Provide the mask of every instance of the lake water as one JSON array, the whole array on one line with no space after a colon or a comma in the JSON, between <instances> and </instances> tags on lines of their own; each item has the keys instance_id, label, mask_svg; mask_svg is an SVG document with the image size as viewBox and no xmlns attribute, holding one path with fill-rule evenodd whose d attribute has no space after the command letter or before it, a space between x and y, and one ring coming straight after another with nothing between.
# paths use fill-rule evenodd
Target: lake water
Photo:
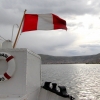
<instances>
[{"instance_id":1,"label":"lake water","mask_svg":"<svg viewBox=\"0 0 100 100\"><path fill-rule=\"evenodd\" d=\"M44 83L46 81L55 82L59 85L61 85L66 86L68 93L69 94L76 98L75 100L100 100L100 64L44 64L41 66L42 78L42 83Z\"/></svg>"}]
</instances>

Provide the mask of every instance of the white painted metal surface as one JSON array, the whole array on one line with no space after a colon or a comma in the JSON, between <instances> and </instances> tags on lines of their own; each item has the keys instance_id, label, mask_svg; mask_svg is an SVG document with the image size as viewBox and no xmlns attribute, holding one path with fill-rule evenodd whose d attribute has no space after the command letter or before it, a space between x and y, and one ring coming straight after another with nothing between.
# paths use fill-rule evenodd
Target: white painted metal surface
<instances>
[{"instance_id":1,"label":"white painted metal surface","mask_svg":"<svg viewBox=\"0 0 100 100\"><path fill-rule=\"evenodd\" d=\"M38 98L40 91L40 73L41 59L38 55L26 49L0 49L0 52L6 52L12 55L13 56L14 56L16 68L15 72L11 79L8 80L3 82L0 82L0 100L38 100ZM4 73L7 69L7 63L4 58L0 57L0 75Z\"/></svg>"},{"instance_id":2,"label":"white painted metal surface","mask_svg":"<svg viewBox=\"0 0 100 100\"><path fill-rule=\"evenodd\" d=\"M15 68L13 76L8 80L4 81L0 81L0 100L69 100L71 99L63 98L49 91L43 89L40 84L41 82L41 69L40 71L41 64L41 60L40 56L32 52L27 49L12 49L12 45L10 41L6 41L2 44L3 48L1 49L0 49L0 75L1 75L7 71L8 67L12 68L14 66L8 66L7 59L6 57L1 56L1 55L5 55L2 52L8 53L14 57Z\"/></svg>"},{"instance_id":3,"label":"white painted metal surface","mask_svg":"<svg viewBox=\"0 0 100 100\"><path fill-rule=\"evenodd\" d=\"M9 48L14 48L12 46L12 42L9 40L7 40L2 43L2 48L6 49Z\"/></svg>"}]
</instances>

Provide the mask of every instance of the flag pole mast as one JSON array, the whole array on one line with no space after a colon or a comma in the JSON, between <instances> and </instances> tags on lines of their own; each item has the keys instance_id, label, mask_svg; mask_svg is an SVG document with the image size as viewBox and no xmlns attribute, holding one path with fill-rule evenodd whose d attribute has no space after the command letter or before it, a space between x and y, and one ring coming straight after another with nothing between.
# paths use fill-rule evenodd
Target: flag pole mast
<instances>
[{"instance_id":1,"label":"flag pole mast","mask_svg":"<svg viewBox=\"0 0 100 100\"><path fill-rule=\"evenodd\" d=\"M22 20L20 24L20 26L15 40L14 45L13 43L13 47L14 49L16 44L20 31L24 18L24 16L27 10L25 9Z\"/></svg>"}]
</instances>

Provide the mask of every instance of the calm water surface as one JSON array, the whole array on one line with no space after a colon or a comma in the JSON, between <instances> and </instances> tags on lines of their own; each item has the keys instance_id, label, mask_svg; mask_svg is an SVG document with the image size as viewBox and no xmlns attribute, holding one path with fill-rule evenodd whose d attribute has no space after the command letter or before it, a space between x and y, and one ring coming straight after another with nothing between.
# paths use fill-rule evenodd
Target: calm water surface
<instances>
[{"instance_id":1,"label":"calm water surface","mask_svg":"<svg viewBox=\"0 0 100 100\"><path fill-rule=\"evenodd\" d=\"M41 66L42 76L42 83L46 81L56 82L59 86L60 85L66 86L68 93L76 98L76 100L100 100L100 64L45 64Z\"/></svg>"}]
</instances>

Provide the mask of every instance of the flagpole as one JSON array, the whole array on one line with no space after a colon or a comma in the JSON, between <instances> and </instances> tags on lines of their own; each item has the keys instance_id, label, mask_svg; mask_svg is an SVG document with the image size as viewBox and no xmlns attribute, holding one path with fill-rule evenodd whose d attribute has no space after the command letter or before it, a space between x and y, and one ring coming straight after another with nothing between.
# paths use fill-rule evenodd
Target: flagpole
<instances>
[{"instance_id":1,"label":"flagpole","mask_svg":"<svg viewBox=\"0 0 100 100\"><path fill-rule=\"evenodd\" d=\"M13 47L14 49L16 44L20 31L24 18L24 16L27 10L25 9L22 20L20 24L20 26L15 40L14 45L13 43Z\"/></svg>"}]
</instances>

